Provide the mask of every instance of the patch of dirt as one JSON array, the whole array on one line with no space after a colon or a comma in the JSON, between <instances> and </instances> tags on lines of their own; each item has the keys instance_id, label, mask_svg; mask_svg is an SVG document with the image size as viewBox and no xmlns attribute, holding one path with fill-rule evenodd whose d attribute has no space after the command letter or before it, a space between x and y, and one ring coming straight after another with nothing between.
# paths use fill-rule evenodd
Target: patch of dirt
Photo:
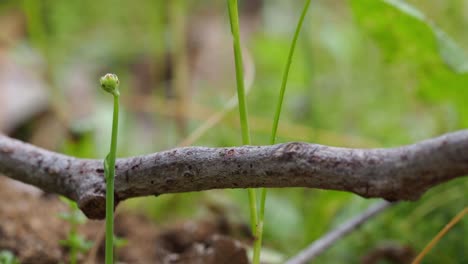
<instances>
[{"instance_id":1,"label":"patch of dirt","mask_svg":"<svg viewBox=\"0 0 468 264\"><path fill-rule=\"evenodd\" d=\"M127 212L117 212L115 226L116 235L127 240L129 244L116 250L116 259L119 263L196 264L224 263L229 264L249 264L244 244L230 237L234 232L225 219L206 221L187 221L162 228L141 215L137 215ZM68 211L67 206L54 195L46 194L32 187L0 176L0 200L3 201L0 206L0 250L8 250L15 254L23 264L33 263L40 264L66 262L68 257L67 249L59 245L59 241L66 238L69 230L69 224L58 217L58 213ZM104 263L104 221L89 221L79 229L79 233L95 243L95 248L89 251L87 255L80 256L80 263Z\"/></svg>"}]
</instances>

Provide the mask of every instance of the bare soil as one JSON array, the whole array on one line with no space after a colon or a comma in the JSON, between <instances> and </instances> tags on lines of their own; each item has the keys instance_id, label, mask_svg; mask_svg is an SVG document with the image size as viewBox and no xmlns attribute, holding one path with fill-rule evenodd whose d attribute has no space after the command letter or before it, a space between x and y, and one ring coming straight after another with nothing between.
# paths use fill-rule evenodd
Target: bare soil
<instances>
[{"instance_id":1,"label":"bare soil","mask_svg":"<svg viewBox=\"0 0 468 264\"><path fill-rule=\"evenodd\" d=\"M198 221L186 221L166 227L160 227L142 215L128 212L117 212L115 226L116 235L127 240L128 244L121 248L117 249L116 256L118 263L159 263L176 264L183 263L196 264L225 263L240 264L249 263L246 254L245 245L231 236L234 232L225 219ZM0 250L8 250L15 254L23 264L62 263L68 262L68 254L67 249L60 245L59 241L66 238L69 230L69 224L58 217L59 213L69 210L65 204L59 200L57 196L44 193L34 188L0 176ZM80 256L80 263L104 263L103 239L104 235L104 221L89 221L80 228L80 233L95 243L95 247L85 255Z\"/></svg>"}]
</instances>

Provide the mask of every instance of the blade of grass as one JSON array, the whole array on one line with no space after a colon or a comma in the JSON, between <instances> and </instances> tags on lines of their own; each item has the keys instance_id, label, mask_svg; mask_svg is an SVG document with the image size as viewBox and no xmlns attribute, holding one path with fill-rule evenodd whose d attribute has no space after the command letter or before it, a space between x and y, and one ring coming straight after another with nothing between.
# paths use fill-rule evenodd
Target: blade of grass
<instances>
[{"instance_id":1,"label":"blade of grass","mask_svg":"<svg viewBox=\"0 0 468 264\"><path fill-rule=\"evenodd\" d=\"M413 261L412 264L420 264L423 259L440 240L450 229L454 226L467 214L468 214L468 207L465 207L462 211L457 214L443 229L436 235L422 251Z\"/></svg>"},{"instance_id":2,"label":"blade of grass","mask_svg":"<svg viewBox=\"0 0 468 264\"><path fill-rule=\"evenodd\" d=\"M301 16L298 22L290 48L287 60L286 66L283 73L282 83L278 100L271 133L270 144L275 144L278 126L281 113L284 96L288 79L290 67L291 66L295 48L300 31L311 1L310 0L306 0L302 11Z\"/></svg>"},{"instance_id":3,"label":"blade of grass","mask_svg":"<svg viewBox=\"0 0 468 264\"><path fill-rule=\"evenodd\" d=\"M238 0L228 0L228 8L231 30L233 38L233 45L235 61L236 80L238 101L242 135L242 140L244 145L249 145L251 144L247 114L247 109L245 97L244 79L243 68L242 53L240 41L238 6ZM250 220L253 232L256 236L257 224L257 202L255 190L251 189L248 189L250 212Z\"/></svg>"},{"instance_id":4,"label":"blade of grass","mask_svg":"<svg viewBox=\"0 0 468 264\"><path fill-rule=\"evenodd\" d=\"M300 32L306 15L310 5L311 0L306 0L304 4L300 18L296 27L293 39L290 48L285 68L283 74L282 82L276 110L274 118L273 123L270 141L271 145L275 144L278 126L282 108L283 101L289 74L290 66L291 66L294 53L298 37ZM254 263L260 263L260 254L262 241L264 218L265 207L267 192L267 188L262 188L261 191L260 205L260 209L257 223L258 225L257 239L254 245L254 258L253 256Z\"/></svg>"},{"instance_id":5,"label":"blade of grass","mask_svg":"<svg viewBox=\"0 0 468 264\"><path fill-rule=\"evenodd\" d=\"M238 15L237 0L228 0L229 6L229 15L231 27L233 38L233 44L235 60L236 81L237 87L237 91L239 106L240 121L242 125L241 129L242 131L242 136L243 144L250 144L250 137L248 121L247 116L247 109L245 97L244 79L243 68L243 62L241 46L240 42L239 21Z\"/></svg>"}]
</instances>

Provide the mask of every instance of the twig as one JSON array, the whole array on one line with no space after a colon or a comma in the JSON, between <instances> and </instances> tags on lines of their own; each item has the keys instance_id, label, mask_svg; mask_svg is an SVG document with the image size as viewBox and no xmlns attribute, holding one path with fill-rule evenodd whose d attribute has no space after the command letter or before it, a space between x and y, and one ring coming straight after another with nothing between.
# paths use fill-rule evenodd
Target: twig
<instances>
[{"instance_id":1,"label":"twig","mask_svg":"<svg viewBox=\"0 0 468 264\"><path fill-rule=\"evenodd\" d=\"M305 143L288 143L269 146L248 146L224 148L191 147L174 149L149 155L118 159L116 163L115 194L116 202L132 197L228 188L273 187L302 187L337 190L352 192L365 197L379 197L392 201L417 199L427 190L439 184L468 174L468 130L463 130L411 145L388 149L361 149L341 148ZM105 210L105 184L102 160L80 159L48 151L14 139L0 135L0 172L12 178L38 187L47 192L58 193L78 202L80 209L90 218L103 218Z\"/></svg>"},{"instance_id":2,"label":"twig","mask_svg":"<svg viewBox=\"0 0 468 264\"><path fill-rule=\"evenodd\" d=\"M359 215L345 222L336 228L332 230L316 241L309 246L298 254L286 262L286 264L302 264L307 263L312 260L332 246L335 242L357 229L364 223L373 217L377 215L394 204L387 202L383 201L375 204L369 207L366 211Z\"/></svg>"}]
</instances>

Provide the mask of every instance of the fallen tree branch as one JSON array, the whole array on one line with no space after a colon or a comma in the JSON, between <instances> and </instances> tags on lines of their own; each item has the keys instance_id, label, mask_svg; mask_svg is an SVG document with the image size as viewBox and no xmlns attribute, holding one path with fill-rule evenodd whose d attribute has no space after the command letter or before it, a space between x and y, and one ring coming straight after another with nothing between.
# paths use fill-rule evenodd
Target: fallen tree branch
<instances>
[{"instance_id":1,"label":"fallen tree branch","mask_svg":"<svg viewBox=\"0 0 468 264\"><path fill-rule=\"evenodd\" d=\"M390 201L418 199L426 190L448 180L468 174L468 130L463 130L411 145L388 149L353 149L294 142L269 146L248 146L224 148L191 147L174 149L149 155L120 159L116 162L115 196L117 202L132 197L207 190L211 189L261 187L302 187L337 190L352 192L364 197L379 197ZM90 218L105 218L105 186L103 160L80 159L48 151L4 136L0 136L0 172L12 178L38 187L47 192L58 193L76 201L83 212Z\"/></svg>"},{"instance_id":2,"label":"fallen tree branch","mask_svg":"<svg viewBox=\"0 0 468 264\"><path fill-rule=\"evenodd\" d=\"M292 258L287 261L286 264L303 264L308 263L313 260L319 255L333 245L337 241L350 233L358 228L367 221L373 217L379 214L389 207L394 204L384 201L376 204L372 205L365 211L361 214L355 217L350 219L329 232Z\"/></svg>"}]
</instances>

